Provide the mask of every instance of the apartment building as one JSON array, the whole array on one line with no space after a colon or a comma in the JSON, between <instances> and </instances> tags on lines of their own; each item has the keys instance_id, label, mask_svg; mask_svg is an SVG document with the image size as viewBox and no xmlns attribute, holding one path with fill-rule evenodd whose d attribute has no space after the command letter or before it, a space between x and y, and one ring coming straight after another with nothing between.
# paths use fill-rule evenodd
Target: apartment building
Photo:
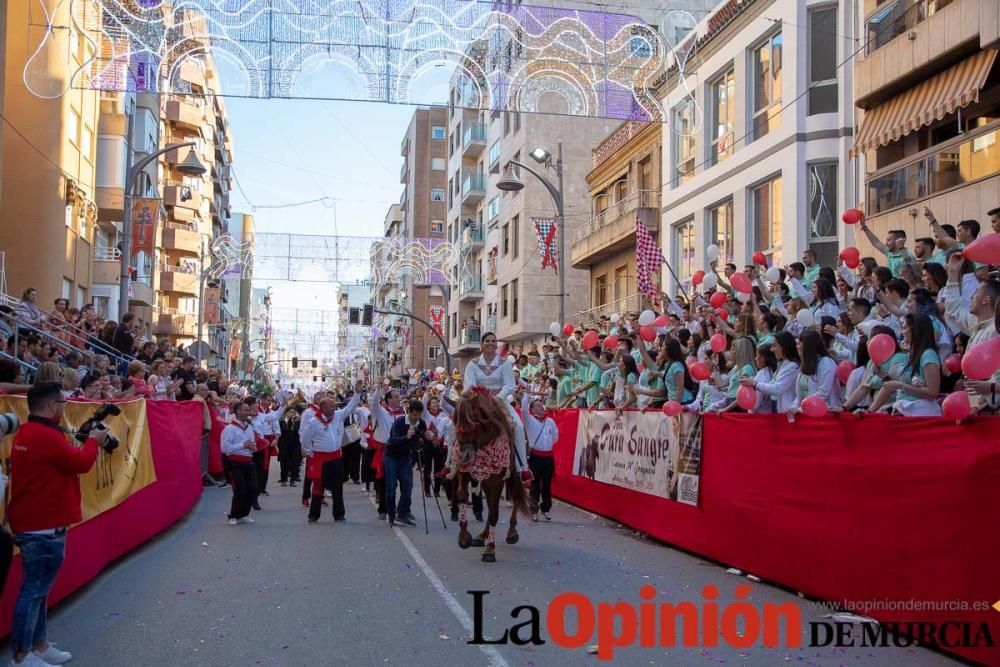
<instances>
[{"instance_id":1,"label":"apartment building","mask_svg":"<svg viewBox=\"0 0 1000 667\"><path fill-rule=\"evenodd\" d=\"M232 273L222 276L222 301L226 316L221 319L228 323L229 355L230 361L239 368L245 368L250 340L250 310L252 285L251 274L242 271L243 267L231 269ZM244 244L253 240L255 233L255 225L253 215L244 213L234 213L229 220L228 232L237 243Z\"/></svg>"},{"instance_id":2,"label":"apartment building","mask_svg":"<svg viewBox=\"0 0 1000 667\"><path fill-rule=\"evenodd\" d=\"M3 55L2 113L7 120L0 129L3 169L0 178L0 249L4 254L3 270L7 291L17 297L29 286L38 290L38 305L51 310L55 298L66 297L73 307L90 302L94 237L98 217L95 196L97 151L96 140L99 118L99 93L70 87L63 95L46 99L36 96L24 83L24 69L29 53L36 64L32 84L38 87L44 86L43 75L54 93L62 90L72 73L94 54L94 34L83 35L70 18L70 4L45 0L39 8L38 3L6 2L0 8L6 28L6 39L0 43ZM29 30L29 14L47 10L54 24L67 27L62 40L47 40L43 46L39 45L40 32Z\"/></svg>"},{"instance_id":3,"label":"apartment building","mask_svg":"<svg viewBox=\"0 0 1000 667\"><path fill-rule=\"evenodd\" d=\"M637 290L635 220L641 220L655 240L659 232L660 214L659 198L661 181L662 139L662 124L625 121L592 151L592 169L586 178L592 205L590 218L567 232L572 243L571 257L574 267L590 269L590 308L574 317L587 321L595 320L602 316L645 309L649 299Z\"/></svg>"},{"instance_id":4,"label":"apartment building","mask_svg":"<svg viewBox=\"0 0 1000 667\"><path fill-rule=\"evenodd\" d=\"M988 231L987 211L1000 204L1000 69L995 61L1000 42L1000 5L994 0L900 0L891 3L864 0L860 3L866 44L854 68L854 95L861 117L852 154L863 162L864 172L861 197L869 225L881 239L889 229L903 229L911 239L932 236L921 210L929 205L940 222L954 225L965 219L976 219ZM864 256L874 251L861 233L856 241Z\"/></svg>"},{"instance_id":5,"label":"apartment building","mask_svg":"<svg viewBox=\"0 0 1000 667\"><path fill-rule=\"evenodd\" d=\"M821 263L833 264L839 245L852 240L839 215L856 200L854 171L845 156L853 141L852 67L840 66L854 52L854 3L811 0L728 0L701 21L677 49L690 55L680 66L673 56L658 84L659 98L668 117L663 136L663 182L661 196L661 247L680 281L685 281L698 269L706 268L705 249L713 243L721 248L720 263L732 262L742 267L758 249L779 265L798 260L806 247L815 250ZM661 286L672 294L679 287L666 269Z\"/></svg>"}]
</instances>

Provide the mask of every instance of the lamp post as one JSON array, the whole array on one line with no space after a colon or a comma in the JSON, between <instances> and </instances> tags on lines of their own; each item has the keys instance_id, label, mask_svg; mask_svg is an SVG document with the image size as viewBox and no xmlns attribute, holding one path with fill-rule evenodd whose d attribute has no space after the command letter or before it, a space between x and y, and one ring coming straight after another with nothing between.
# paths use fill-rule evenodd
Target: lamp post
<instances>
[{"instance_id":1,"label":"lamp post","mask_svg":"<svg viewBox=\"0 0 1000 667\"><path fill-rule=\"evenodd\" d=\"M563 158L562 143L558 142L555 163L551 153L543 147L537 147L530 154L535 161L547 168L554 168L558 181L558 186L555 185L539 171L521 162L511 160L509 164L525 170L539 180L549 193L555 203L557 216L558 252L563 265L561 269L557 268L559 279L559 323L565 323L565 271L567 264L565 260L565 231L563 167ZM513 170L508 167L505 176L497 182L496 187L503 191L514 192L524 189L524 184Z\"/></svg>"},{"instance_id":2,"label":"lamp post","mask_svg":"<svg viewBox=\"0 0 1000 667\"><path fill-rule=\"evenodd\" d=\"M129 167L124 183L122 249L119 294L119 320L129 309L128 283L130 278L129 267L131 259L131 245L133 192L139 175L145 168L160 156L172 150L196 146L196 142L192 141L168 145L160 150L145 157L140 161ZM196 155L192 149L182 163L177 166L177 171L185 175L200 176L206 173L207 169L198 159Z\"/></svg>"}]
</instances>

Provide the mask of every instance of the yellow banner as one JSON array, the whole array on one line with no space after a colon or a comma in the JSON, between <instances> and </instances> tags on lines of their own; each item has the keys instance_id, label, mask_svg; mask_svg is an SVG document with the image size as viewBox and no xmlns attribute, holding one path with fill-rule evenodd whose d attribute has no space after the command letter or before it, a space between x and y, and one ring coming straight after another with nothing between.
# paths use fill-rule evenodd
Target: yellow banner
<instances>
[{"instance_id":1,"label":"yellow banner","mask_svg":"<svg viewBox=\"0 0 1000 667\"><path fill-rule=\"evenodd\" d=\"M90 471L81 476L82 516L85 521L116 506L133 494L156 480L144 399L115 404L121 409L121 415L108 417L104 422L121 444L110 455L100 448L96 463ZM63 426L73 431L84 423L103 404L71 401L66 404ZM13 396L0 396L0 413L15 412L23 425L28 415L26 398ZM0 443L4 471L10 472L10 455L13 436L7 435Z\"/></svg>"}]
</instances>

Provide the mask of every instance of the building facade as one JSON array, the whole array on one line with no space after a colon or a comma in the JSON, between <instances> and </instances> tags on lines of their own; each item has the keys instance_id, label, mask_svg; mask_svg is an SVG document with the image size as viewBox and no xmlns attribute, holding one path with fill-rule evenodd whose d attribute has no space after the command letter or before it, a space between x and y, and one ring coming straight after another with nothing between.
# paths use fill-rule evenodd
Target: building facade
<instances>
[{"instance_id":1,"label":"building facade","mask_svg":"<svg viewBox=\"0 0 1000 667\"><path fill-rule=\"evenodd\" d=\"M995 61L1000 42L1000 5L994 0L878 3L874 0L861 1L862 28L868 41L854 68L855 101L860 111L859 133L851 151L863 165L863 189L860 199L869 227L883 239L887 230L905 230L912 248L912 239L932 236L922 207L929 206L940 222L955 225L963 219L976 219L988 233L987 211L1000 205L1000 69ZM879 256L861 233L856 242L863 255Z\"/></svg>"},{"instance_id":2,"label":"building facade","mask_svg":"<svg viewBox=\"0 0 1000 667\"><path fill-rule=\"evenodd\" d=\"M592 169L587 178L592 205L591 218L567 232L572 243L571 257L574 267L590 269L590 308L574 317L588 321L595 320L604 315L643 310L649 299L638 291L636 270L636 220L641 220L655 240L659 234L662 143L662 127L660 123L645 123L627 120L592 151Z\"/></svg>"},{"instance_id":3,"label":"building facade","mask_svg":"<svg viewBox=\"0 0 1000 667\"><path fill-rule=\"evenodd\" d=\"M658 90L667 117L663 139L661 247L678 280L684 283L696 270L706 268L705 249L713 243L721 247L720 262L745 266L755 251L762 251L775 266L797 261L806 248L815 250L821 264L833 264L839 245L852 240L839 215L856 201L854 172L845 154L852 143L854 123L851 68L843 65L856 48L850 38L855 9L852 2L777 0L729 0L703 19L677 49L688 55L679 68L676 56L670 57ZM680 288L669 271L663 270L662 287L673 294Z\"/></svg>"}]
</instances>

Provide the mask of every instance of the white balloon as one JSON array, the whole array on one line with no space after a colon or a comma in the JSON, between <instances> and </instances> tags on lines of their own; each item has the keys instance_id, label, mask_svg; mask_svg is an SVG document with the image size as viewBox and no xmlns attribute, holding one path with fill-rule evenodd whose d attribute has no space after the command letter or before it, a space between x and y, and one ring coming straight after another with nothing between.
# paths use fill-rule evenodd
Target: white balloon
<instances>
[{"instance_id":1,"label":"white balloon","mask_svg":"<svg viewBox=\"0 0 1000 667\"><path fill-rule=\"evenodd\" d=\"M645 310L639 315L638 322L640 326L648 326L652 324L656 318L656 314L651 310Z\"/></svg>"},{"instance_id":2,"label":"white balloon","mask_svg":"<svg viewBox=\"0 0 1000 667\"><path fill-rule=\"evenodd\" d=\"M780 281L780 269L777 267L770 267L766 272L766 277L768 281L772 283L776 283Z\"/></svg>"},{"instance_id":3,"label":"white balloon","mask_svg":"<svg viewBox=\"0 0 1000 667\"><path fill-rule=\"evenodd\" d=\"M704 290L711 290L715 288L718 284L718 277L713 273L706 273L702 283Z\"/></svg>"},{"instance_id":4,"label":"white balloon","mask_svg":"<svg viewBox=\"0 0 1000 667\"><path fill-rule=\"evenodd\" d=\"M720 250L719 246L715 244L712 244L707 247L706 251L706 255L709 262L713 262L717 261L720 255Z\"/></svg>"},{"instance_id":5,"label":"white balloon","mask_svg":"<svg viewBox=\"0 0 1000 667\"><path fill-rule=\"evenodd\" d=\"M796 321L804 327L812 327L815 323L815 318L811 310L803 309L796 314Z\"/></svg>"},{"instance_id":6,"label":"white balloon","mask_svg":"<svg viewBox=\"0 0 1000 667\"><path fill-rule=\"evenodd\" d=\"M446 388L444 384L438 384L435 386L435 390L439 392L443 392Z\"/></svg>"},{"instance_id":7,"label":"white balloon","mask_svg":"<svg viewBox=\"0 0 1000 667\"><path fill-rule=\"evenodd\" d=\"M549 330L552 336L556 337L560 337L562 333L562 328L558 322L551 322Z\"/></svg>"},{"instance_id":8,"label":"white balloon","mask_svg":"<svg viewBox=\"0 0 1000 667\"><path fill-rule=\"evenodd\" d=\"M750 301L752 295L749 293L739 292L739 290L736 294L736 298L742 303L746 303Z\"/></svg>"},{"instance_id":9,"label":"white balloon","mask_svg":"<svg viewBox=\"0 0 1000 667\"><path fill-rule=\"evenodd\" d=\"M620 320L620 315L617 313L615 313L610 316L610 320L612 324L617 324Z\"/></svg>"},{"instance_id":10,"label":"white balloon","mask_svg":"<svg viewBox=\"0 0 1000 667\"><path fill-rule=\"evenodd\" d=\"M445 370L447 370L443 367L437 367L435 370L436 373L441 374L445 373Z\"/></svg>"}]
</instances>

